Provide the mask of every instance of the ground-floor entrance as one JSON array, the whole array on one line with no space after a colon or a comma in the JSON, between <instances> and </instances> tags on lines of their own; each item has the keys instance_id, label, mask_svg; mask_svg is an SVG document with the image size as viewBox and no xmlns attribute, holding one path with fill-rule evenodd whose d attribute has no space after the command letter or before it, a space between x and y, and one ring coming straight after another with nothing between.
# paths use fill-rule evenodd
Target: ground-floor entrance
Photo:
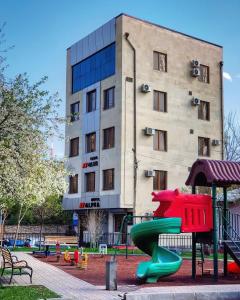
<instances>
[{"instance_id":1,"label":"ground-floor entrance","mask_svg":"<svg viewBox=\"0 0 240 300\"><path fill-rule=\"evenodd\" d=\"M75 226L76 231L79 237L79 244L82 245L91 243L93 241L99 243L105 243L111 245L119 243L120 244L125 244L127 240L130 229L126 223L122 227L122 222L124 217L128 214L133 213L130 211L125 209L105 210L82 210L74 211L75 219L76 219L76 213L78 216L78 222L77 226ZM76 220L74 224L76 225Z\"/></svg>"}]
</instances>

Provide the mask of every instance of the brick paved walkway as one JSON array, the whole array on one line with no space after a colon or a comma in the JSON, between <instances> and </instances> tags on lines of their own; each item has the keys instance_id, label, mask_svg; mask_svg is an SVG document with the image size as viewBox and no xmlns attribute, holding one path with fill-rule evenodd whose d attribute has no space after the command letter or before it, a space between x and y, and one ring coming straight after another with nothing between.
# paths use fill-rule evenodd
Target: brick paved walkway
<instances>
[{"instance_id":1,"label":"brick paved walkway","mask_svg":"<svg viewBox=\"0 0 240 300\"><path fill-rule=\"evenodd\" d=\"M97 287L77 278L72 276L61 270L49 264L42 262L28 254L24 253L17 252L16 255L20 260L22 259L27 261L29 265L33 268L33 285L42 285L46 287L67 299L101 300L103 299L110 300L121 299L118 297L119 291L111 292L104 290L104 287ZM24 275L22 276L13 276L13 284L22 285L29 285L30 283L29 276ZM10 276L6 276L2 281L3 284L8 282Z\"/></svg>"},{"instance_id":2,"label":"brick paved walkway","mask_svg":"<svg viewBox=\"0 0 240 300\"><path fill-rule=\"evenodd\" d=\"M200 300L205 299L218 300L233 299L240 300L240 284L228 285L216 285L194 286L182 286L160 287L139 288L135 286L123 286L119 287L119 291L111 292L106 291L103 286L95 286L75 277L74 277L59 269L49 264L43 262L25 253L15 253L19 259L27 260L30 266L32 266L34 271L33 276L33 285L43 285L53 291L62 296L64 300L74 300L78 299L87 300L118 300L122 299L117 295L127 292L125 300L157 300L161 299L178 300ZM13 276L13 284L22 285L29 285L29 276ZM8 283L9 278L7 275L1 283Z\"/></svg>"}]
</instances>

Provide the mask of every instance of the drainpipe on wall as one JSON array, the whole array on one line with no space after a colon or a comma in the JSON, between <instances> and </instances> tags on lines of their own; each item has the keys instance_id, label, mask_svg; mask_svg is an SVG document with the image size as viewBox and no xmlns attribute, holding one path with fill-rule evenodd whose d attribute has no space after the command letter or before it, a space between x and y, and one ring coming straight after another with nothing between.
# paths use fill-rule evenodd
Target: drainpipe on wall
<instances>
[{"instance_id":1,"label":"drainpipe on wall","mask_svg":"<svg viewBox=\"0 0 240 300\"><path fill-rule=\"evenodd\" d=\"M222 159L223 161L225 156L224 153L224 104L223 87L223 61L220 61L219 65L220 69L220 89L221 111L222 127Z\"/></svg>"},{"instance_id":2,"label":"drainpipe on wall","mask_svg":"<svg viewBox=\"0 0 240 300\"><path fill-rule=\"evenodd\" d=\"M133 207L133 215L136 215L136 208L137 188L137 173L138 165L137 156L136 129L136 49L128 38L129 37L129 33L127 31L124 35L126 40L128 43L133 52L133 98L133 131L134 129L133 136L134 134L133 143L133 149L132 149L134 157L134 180Z\"/></svg>"}]
</instances>

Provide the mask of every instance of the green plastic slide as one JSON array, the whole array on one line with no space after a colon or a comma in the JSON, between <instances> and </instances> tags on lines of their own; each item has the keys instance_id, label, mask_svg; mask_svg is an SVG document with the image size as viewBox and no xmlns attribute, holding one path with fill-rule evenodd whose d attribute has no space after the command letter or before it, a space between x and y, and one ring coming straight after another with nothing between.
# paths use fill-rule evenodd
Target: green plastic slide
<instances>
[{"instance_id":1,"label":"green plastic slide","mask_svg":"<svg viewBox=\"0 0 240 300\"><path fill-rule=\"evenodd\" d=\"M134 225L131 230L131 236L135 245L144 252L151 256L153 258L149 261L139 263L136 273L137 278L142 279L146 279L146 282L151 283L156 282L161 277L170 275L178 271L182 263L182 258L175 253L168 250L168 249L158 246L158 240L159 234L166 233L173 234L180 233L181 218L162 218L164 219L159 219L148 221Z\"/></svg>"}]
</instances>

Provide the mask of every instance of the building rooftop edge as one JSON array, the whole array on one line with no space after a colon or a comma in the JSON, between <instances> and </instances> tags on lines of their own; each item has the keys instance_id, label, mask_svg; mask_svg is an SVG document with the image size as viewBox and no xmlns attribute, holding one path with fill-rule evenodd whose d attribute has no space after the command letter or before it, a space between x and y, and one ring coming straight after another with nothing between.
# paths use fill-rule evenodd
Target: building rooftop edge
<instances>
[{"instance_id":1,"label":"building rooftop edge","mask_svg":"<svg viewBox=\"0 0 240 300\"><path fill-rule=\"evenodd\" d=\"M117 19L118 17L125 16L142 22L158 27L175 33L191 38L208 44L221 48L223 48L223 46L215 43L210 42L200 38L187 34L184 33L167 27L154 23L150 21L133 16L125 13L122 13L111 19L109 20L115 19L113 18ZM71 46L67 47L66 51L70 49L74 44L78 42L78 41L74 43ZM83 36L82 40L84 38Z\"/></svg>"},{"instance_id":2,"label":"building rooftop edge","mask_svg":"<svg viewBox=\"0 0 240 300\"><path fill-rule=\"evenodd\" d=\"M205 40L191 35L186 34L181 32L164 26L154 23L150 21L145 20L125 13L122 13L118 15L114 18L117 18L121 16L125 16L142 22L164 29L175 33L180 34L184 36L189 37L202 42L210 44L217 47L223 48L223 46Z\"/></svg>"}]
</instances>

